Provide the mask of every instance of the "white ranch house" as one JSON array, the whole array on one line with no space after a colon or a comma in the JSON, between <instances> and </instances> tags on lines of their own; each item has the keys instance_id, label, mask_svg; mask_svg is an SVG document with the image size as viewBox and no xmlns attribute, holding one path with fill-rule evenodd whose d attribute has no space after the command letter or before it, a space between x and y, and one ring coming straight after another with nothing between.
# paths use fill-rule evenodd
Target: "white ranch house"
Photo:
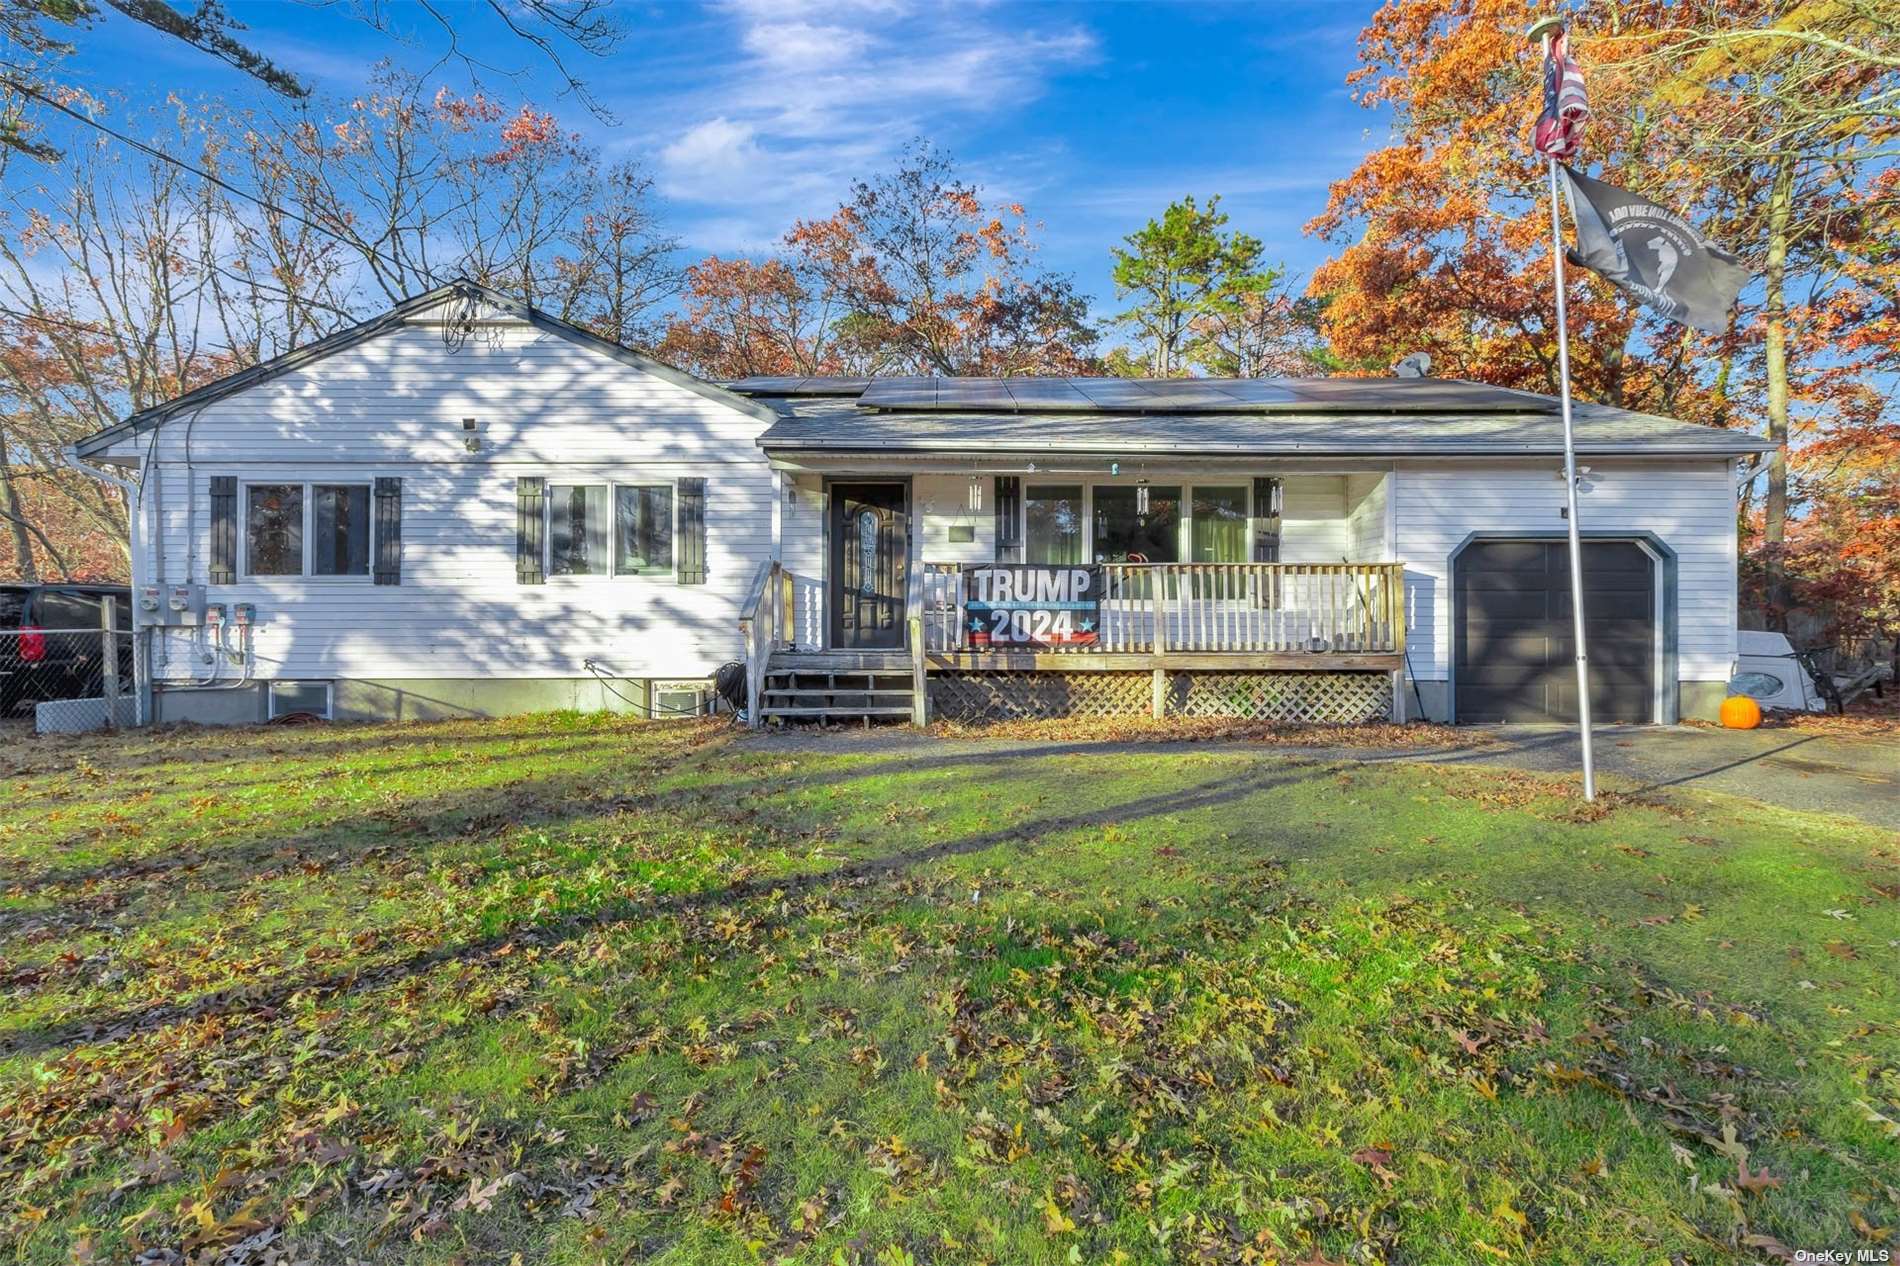
<instances>
[{"instance_id":1,"label":"white ranch house","mask_svg":"<svg viewBox=\"0 0 1900 1266\"><path fill-rule=\"evenodd\" d=\"M291 710L344 718L428 718L574 706L668 713L696 708L722 664L743 663L755 718L1147 712L1343 718L1561 719L1573 711L1559 420L1549 397L1445 380L757 379L719 385L697 380L477 286L458 281L354 328L125 420L75 446L77 458L134 480L134 602L159 721L254 722ZM1714 712L1736 659L1736 463L1764 447L1755 438L1606 407L1580 406L1577 422L1597 716L1659 723ZM1010 610L1002 597L1066 598L1073 578L1086 602L1041 601L1068 634L1044 638L1051 616Z\"/></svg>"}]
</instances>

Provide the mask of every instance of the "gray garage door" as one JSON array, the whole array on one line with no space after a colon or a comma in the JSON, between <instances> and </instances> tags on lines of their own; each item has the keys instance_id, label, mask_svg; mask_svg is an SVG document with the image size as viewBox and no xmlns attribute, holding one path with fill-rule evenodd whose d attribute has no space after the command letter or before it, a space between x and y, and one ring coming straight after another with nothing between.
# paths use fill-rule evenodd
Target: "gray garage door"
<instances>
[{"instance_id":1,"label":"gray garage door","mask_svg":"<svg viewBox=\"0 0 1900 1266\"><path fill-rule=\"evenodd\" d=\"M1459 602L1455 635L1457 720L1466 722L1575 720L1577 704L1567 546L1563 541L1486 541L1472 543L1458 557L1454 582ZM1655 616L1653 559L1635 543L1603 541L1584 543L1585 615L1591 673L1594 721L1651 722L1655 684Z\"/></svg>"}]
</instances>

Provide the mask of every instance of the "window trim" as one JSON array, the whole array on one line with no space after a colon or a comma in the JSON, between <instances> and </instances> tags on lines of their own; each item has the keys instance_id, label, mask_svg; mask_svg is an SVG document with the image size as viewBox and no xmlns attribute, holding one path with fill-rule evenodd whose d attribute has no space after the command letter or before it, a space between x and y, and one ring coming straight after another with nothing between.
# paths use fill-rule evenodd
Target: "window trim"
<instances>
[{"instance_id":1,"label":"window trim","mask_svg":"<svg viewBox=\"0 0 1900 1266\"><path fill-rule=\"evenodd\" d=\"M669 495L672 538L676 552L679 535L680 498L677 478L642 479L638 478L581 478L546 475L544 479L542 503L542 558L544 583L594 583L616 581L642 581L652 583L678 583L678 552L667 567L622 572L618 567L618 489L623 488L665 488ZM555 488L606 487L609 518L607 538L607 568L587 575L553 571L553 531L552 516Z\"/></svg>"},{"instance_id":2,"label":"window trim","mask_svg":"<svg viewBox=\"0 0 1900 1266\"><path fill-rule=\"evenodd\" d=\"M375 505L375 472L365 476L351 475L305 477L238 477L238 553L236 579L241 583L265 583L298 581L304 583L353 585L374 583L378 542ZM368 505L368 566L362 574L319 575L313 573L314 521L315 501L313 490L316 486L362 488ZM249 526L249 492L254 487L277 487L286 485L302 487L302 548L299 573L257 574L251 570Z\"/></svg>"},{"instance_id":3,"label":"window trim","mask_svg":"<svg viewBox=\"0 0 1900 1266\"><path fill-rule=\"evenodd\" d=\"M266 684L266 720L273 720L280 716L308 709L292 709L281 714L277 709L277 687L281 685L288 686L321 686L324 691L324 706L320 715L325 721L334 720L335 702L335 681L297 678L270 679Z\"/></svg>"},{"instance_id":4,"label":"window trim","mask_svg":"<svg viewBox=\"0 0 1900 1266\"><path fill-rule=\"evenodd\" d=\"M1170 485L1182 488L1182 509L1177 527L1177 555L1183 564L1191 562L1193 538L1193 505L1197 488L1242 488L1245 501L1247 522L1251 525L1257 513L1253 491L1254 471L1244 475L1202 480L1170 477ZM1091 566L1095 561L1095 542L1094 523L1096 492L1098 487L1138 487L1139 481L1132 483L1125 480L1079 478L1062 479L1052 475L1047 478L1044 485L1080 482L1083 492L1083 550L1085 558ZM1019 530L1018 537L1025 556L1028 550L1028 523L1029 479L1039 477L1033 472L1024 478L1018 511ZM1270 471L1264 477L1284 480L1284 474ZM1246 564L1252 561L1250 548L1247 557L1238 561Z\"/></svg>"}]
</instances>

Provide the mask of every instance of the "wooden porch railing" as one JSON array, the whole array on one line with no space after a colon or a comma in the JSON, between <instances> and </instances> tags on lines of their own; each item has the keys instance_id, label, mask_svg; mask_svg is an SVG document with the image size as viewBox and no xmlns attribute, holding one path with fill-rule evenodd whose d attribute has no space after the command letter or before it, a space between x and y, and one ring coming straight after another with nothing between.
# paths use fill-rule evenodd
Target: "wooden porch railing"
<instances>
[{"instance_id":1,"label":"wooden porch railing","mask_svg":"<svg viewBox=\"0 0 1900 1266\"><path fill-rule=\"evenodd\" d=\"M739 622L747 672L747 714L750 727L761 727L765 676L772 650L793 642L796 635L796 577L776 559L760 563L740 612Z\"/></svg>"},{"instance_id":2,"label":"wooden porch railing","mask_svg":"<svg viewBox=\"0 0 1900 1266\"><path fill-rule=\"evenodd\" d=\"M1072 655L1166 653L1287 653L1307 651L1394 654L1404 651L1403 563L1275 564L1113 564L1103 564L1104 589L1097 643L1050 652ZM928 651L951 652L966 649L965 595L960 566L930 562L924 566L923 611Z\"/></svg>"}]
</instances>

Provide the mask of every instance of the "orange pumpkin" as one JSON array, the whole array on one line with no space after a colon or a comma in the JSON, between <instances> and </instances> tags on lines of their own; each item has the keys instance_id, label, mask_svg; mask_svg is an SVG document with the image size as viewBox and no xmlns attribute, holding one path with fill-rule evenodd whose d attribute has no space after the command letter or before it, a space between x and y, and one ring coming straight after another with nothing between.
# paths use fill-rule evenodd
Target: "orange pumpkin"
<instances>
[{"instance_id":1,"label":"orange pumpkin","mask_svg":"<svg viewBox=\"0 0 1900 1266\"><path fill-rule=\"evenodd\" d=\"M1727 697L1720 706L1719 719L1723 727L1735 729L1754 729L1762 723L1763 715L1759 702L1744 694Z\"/></svg>"}]
</instances>

